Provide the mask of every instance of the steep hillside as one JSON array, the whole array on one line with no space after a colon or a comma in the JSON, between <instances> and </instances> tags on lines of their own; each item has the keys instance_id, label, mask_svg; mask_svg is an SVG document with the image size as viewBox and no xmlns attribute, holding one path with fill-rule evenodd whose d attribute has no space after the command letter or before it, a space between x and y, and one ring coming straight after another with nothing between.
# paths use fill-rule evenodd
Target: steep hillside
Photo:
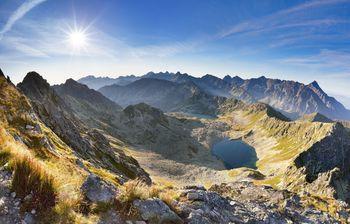
<instances>
[{"instance_id":1,"label":"steep hillside","mask_svg":"<svg viewBox=\"0 0 350 224\"><path fill-rule=\"evenodd\" d=\"M215 114L219 103L225 99L218 97L214 97L205 93L194 84L190 82L182 83L176 83L169 81L151 78L144 78L125 86L121 86L113 85L104 87L98 90L110 99L123 106L126 106L139 103L146 103L150 105L161 109L164 111L179 111L191 113L206 114Z\"/></svg>"},{"instance_id":2,"label":"steep hillside","mask_svg":"<svg viewBox=\"0 0 350 224\"><path fill-rule=\"evenodd\" d=\"M76 116L81 119L84 123L94 127L102 128L107 126L114 121L123 108L114 102L103 96L100 92L90 89L85 85L79 83L69 78L64 84L53 86L53 88L55 91Z\"/></svg>"},{"instance_id":3,"label":"steep hillside","mask_svg":"<svg viewBox=\"0 0 350 224\"><path fill-rule=\"evenodd\" d=\"M0 220L4 223L31 223L39 221L46 223L89 223L92 218L90 215L83 216L79 207L87 203L84 198L84 193L79 190L89 172L98 172L108 174L112 177L118 177L108 171L83 159L48 127L41 120L27 98L17 90L15 86L7 81L4 76L0 75L0 162L1 172L0 190L2 198L2 207ZM113 181L118 182L115 178Z\"/></svg>"},{"instance_id":4,"label":"steep hillside","mask_svg":"<svg viewBox=\"0 0 350 224\"><path fill-rule=\"evenodd\" d=\"M86 127L73 113L70 107L58 96L53 88L38 74L34 72L30 72L18 86L21 90L30 99L35 111L43 122L49 127L64 141L73 148L76 153L82 158L90 161L98 167L99 166L117 173L124 175L129 178L141 177L149 181L147 174L140 168L138 166L137 162L131 158L129 158L120 150L111 147L107 139L97 130ZM108 160L102 159L103 157L108 158Z\"/></svg>"}]
</instances>

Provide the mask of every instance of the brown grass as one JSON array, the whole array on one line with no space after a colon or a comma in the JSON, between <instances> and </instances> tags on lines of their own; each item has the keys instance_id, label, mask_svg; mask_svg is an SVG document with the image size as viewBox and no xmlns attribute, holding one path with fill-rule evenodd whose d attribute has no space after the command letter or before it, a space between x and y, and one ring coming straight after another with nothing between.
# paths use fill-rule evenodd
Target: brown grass
<instances>
[{"instance_id":1,"label":"brown grass","mask_svg":"<svg viewBox=\"0 0 350 224\"><path fill-rule=\"evenodd\" d=\"M31 208L41 211L49 209L55 205L56 201L57 194L54 180L52 176L45 172L41 165L34 159L27 156L23 156L17 155L13 160L11 166L13 166L14 171L12 183L12 188L21 199L32 193L33 198L30 202Z\"/></svg>"},{"instance_id":2,"label":"brown grass","mask_svg":"<svg viewBox=\"0 0 350 224\"><path fill-rule=\"evenodd\" d=\"M0 161L2 165L9 161L10 168L13 169L12 189L16 192L18 197L23 198L30 194L33 196L30 202L30 209L35 209L39 211L49 209L55 205L57 193L54 178L44 170L43 165L40 161L35 158L26 150L11 139L4 129L0 129L1 150L0 153Z\"/></svg>"},{"instance_id":3,"label":"brown grass","mask_svg":"<svg viewBox=\"0 0 350 224\"><path fill-rule=\"evenodd\" d=\"M79 189L83 178L74 171L73 167L70 167L66 162L59 160L55 160L55 162L43 161L33 156L31 152L23 145L15 141L11 135L6 132L4 128L0 127L0 165L9 164L9 169L13 170L12 188L16 193L18 197L23 198L30 194L32 195L32 199L24 202L21 206L21 211L29 211L33 209L37 211L41 221L45 223L80 223L76 219L81 220L85 220L78 214L81 197ZM67 174L67 170L72 170Z\"/></svg>"},{"instance_id":4,"label":"brown grass","mask_svg":"<svg viewBox=\"0 0 350 224\"><path fill-rule=\"evenodd\" d=\"M165 202L171 209L176 210L174 204L174 200L179 200L179 193L175 190L174 190L172 185L164 185L154 184L149 186L140 180L130 180L124 184L122 188L122 192L119 198L122 204L122 208L123 212L130 216L135 215L132 204L133 201L139 199L143 200L151 198L158 198Z\"/></svg>"}]
</instances>

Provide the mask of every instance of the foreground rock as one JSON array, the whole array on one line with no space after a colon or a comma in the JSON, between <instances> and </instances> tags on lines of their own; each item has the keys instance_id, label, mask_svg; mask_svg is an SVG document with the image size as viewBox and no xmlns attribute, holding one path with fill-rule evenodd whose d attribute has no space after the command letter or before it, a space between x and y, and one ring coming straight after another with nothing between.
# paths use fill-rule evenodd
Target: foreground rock
<instances>
[{"instance_id":1,"label":"foreground rock","mask_svg":"<svg viewBox=\"0 0 350 224\"><path fill-rule=\"evenodd\" d=\"M28 217L26 220L26 216L22 216L20 212L20 208L21 204L19 198L16 198L16 195L13 191L11 194L11 180L12 176L11 172L4 170L2 166L0 169L0 222L1 224L5 224L22 223L29 224L28 219ZM34 219L33 216L30 218Z\"/></svg>"},{"instance_id":2,"label":"foreground rock","mask_svg":"<svg viewBox=\"0 0 350 224\"><path fill-rule=\"evenodd\" d=\"M82 186L81 189L84 195L90 202L97 203L112 203L116 197L118 192L116 188L112 185L104 181L99 177L93 174L90 174L85 181Z\"/></svg>"},{"instance_id":3,"label":"foreground rock","mask_svg":"<svg viewBox=\"0 0 350 224\"><path fill-rule=\"evenodd\" d=\"M165 223L182 224L183 222L179 216L167 206L164 202L159 199L155 198L156 199L139 200L135 200L133 203L134 207L137 209L141 216L143 220L147 221L147 222L152 224L152 223L156 224L157 223Z\"/></svg>"},{"instance_id":4,"label":"foreground rock","mask_svg":"<svg viewBox=\"0 0 350 224\"><path fill-rule=\"evenodd\" d=\"M179 215L186 223L196 224L211 223L340 223L339 219L346 223L348 221L346 215L342 218L338 213L338 220L332 217L328 214L317 209L311 206L306 206L299 196L286 191L278 191L266 186L257 186L249 182L234 182L236 183L215 185L208 191L202 188L193 187L192 189L183 189L176 209ZM344 209L344 215L348 213Z\"/></svg>"}]
</instances>

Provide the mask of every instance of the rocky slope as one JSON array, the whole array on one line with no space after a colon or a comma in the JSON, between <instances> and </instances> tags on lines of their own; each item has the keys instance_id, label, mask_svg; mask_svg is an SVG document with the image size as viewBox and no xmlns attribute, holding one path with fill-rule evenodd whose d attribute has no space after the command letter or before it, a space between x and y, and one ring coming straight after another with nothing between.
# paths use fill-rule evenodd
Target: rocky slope
<instances>
[{"instance_id":1,"label":"rocky slope","mask_svg":"<svg viewBox=\"0 0 350 224\"><path fill-rule=\"evenodd\" d=\"M76 117L77 117L90 127L112 130L113 129L113 125L119 115L123 109L122 107L105 97L100 93L87 87L87 86L79 83L69 78L64 84L53 86L53 88L60 97L65 103L72 111Z\"/></svg>"},{"instance_id":2,"label":"rocky slope","mask_svg":"<svg viewBox=\"0 0 350 224\"><path fill-rule=\"evenodd\" d=\"M122 151L112 148L106 138L97 130L93 129L89 129L74 115L73 111L48 83L38 74L34 72L30 72L18 86L25 95L30 99L35 111L43 122L49 127L78 154L81 158L89 160L97 166L101 166L126 177L131 178L135 178L136 177L148 179L150 181L147 174L139 167L136 161L131 158L128 158ZM96 95L101 97L92 97L91 91L90 94L85 94L75 96L85 99L89 98L98 100L96 108L101 108L101 104L115 109L120 110L118 106L109 101L101 95ZM105 156L108 160L100 159Z\"/></svg>"}]
</instances>

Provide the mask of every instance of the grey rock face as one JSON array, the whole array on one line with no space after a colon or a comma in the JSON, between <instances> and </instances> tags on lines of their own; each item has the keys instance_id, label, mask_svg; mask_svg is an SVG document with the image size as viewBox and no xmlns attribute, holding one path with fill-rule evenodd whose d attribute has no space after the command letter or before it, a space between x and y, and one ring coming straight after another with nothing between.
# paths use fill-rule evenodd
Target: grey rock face
<instances>
[{"instance_id":1,"label":"grey rock face","mask_svg":"<svg viewBox=\"0 0 350 224\"><path fill-rule=\"evenodd\" d=\"M159 199L155 198L156 199L138 200L134 200L133 204L139 212L143 220L147 221L149 223L167 223L182 224L183 222L180 217L167 206L164 202Z\"/></svg>"},{"instance_id":2,"label":"grey rock face","mask_svg":"<svg viewBox=\"0 0 350 224\"><path fill-rule=\"evenodd\" d=\"M93 174L90 174L82 185L81 190L85 196L88 200L94 203L109 203L113 202L116 197L118 193L117 189L112 185L104 181L99 177Z\"/></svg>"},{"instance_id":3,"label":"grey rock face","mask_svg":"<svg viewBox=\"0 0 350 224\"><path fill-rule=\"evenodd\" d=\"M3 166L0 169L0 223L3 224L21 223L22 218L21 216L19 207L20 203L18 198L15 198L16 194L11 193L10 188L11 190L11 185L12 173L5 170Z\"/></svg>"}]
</instances>

